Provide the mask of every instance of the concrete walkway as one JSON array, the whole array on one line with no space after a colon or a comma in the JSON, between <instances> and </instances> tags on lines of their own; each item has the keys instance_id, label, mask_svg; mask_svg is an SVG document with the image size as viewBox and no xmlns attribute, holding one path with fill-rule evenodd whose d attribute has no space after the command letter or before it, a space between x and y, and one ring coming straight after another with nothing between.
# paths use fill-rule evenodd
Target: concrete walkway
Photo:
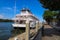
<instances>
[{"instance_id":1,"label":"concrete walkway","mask_svg":"<svg viewBox=\"0 0 60 40\"><path fill-rule=\"evenodd\" d=\"M35 38L34 40L41 40L42 35L41 34L41 30L39 29L38 33Z\"/></svg>"},{"instance_id":2,"label":"concrete walkway","mask_svg":"<svg viewBox=\"0 0 60 40\"><path fill-rule=\"evenodd\" d=\"M60 40L60 32L57 31L50 26L48 25L44 25L44 35L43 37L41 32L42 32L40 29L37 35L34 40Z\"/></svg>"},{"instance_id":3,"label":"concrete walkway","mask_svg":"<svg viewBox=\"0 0 60 40\"><path fill-rule=\"evenodd\" d=\"M44 36L42 36L42 40L60 40L60 33L54 29L50 26L49 25L45 25L44 28Z\"/></svg>"}]
</instances>

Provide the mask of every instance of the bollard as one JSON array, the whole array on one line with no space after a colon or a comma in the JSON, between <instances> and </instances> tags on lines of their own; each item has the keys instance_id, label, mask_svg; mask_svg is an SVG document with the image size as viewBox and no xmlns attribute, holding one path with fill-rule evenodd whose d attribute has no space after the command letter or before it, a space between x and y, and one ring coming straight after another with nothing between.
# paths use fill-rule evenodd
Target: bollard
<instances>
[{"instance_id":1,"label":"bollard","mask_svg":"<svg viewBox=\"0 0 60 40\"><path fill-rule=\"evenodd\" d=\"M40 29L40 23L38 21L38 29Z\"/></svg>"},{"instance_id":2,"label":"bollard","mask_svg":"<svg viewBox=\"0 0 60 40\"><path fill-rule=\"evenodd\" d=\"M18 38L16 36L14 40L18 40Z\"/></svg>"},{"instance_id":3,"label":"bollard","mask_svg":"<svg viewBox=\"0 0 60 40\"><path fill-rule=\"evenodd\" d=\"M40 24L38 20L38 31L40 28Z\"/></svg>"},{"instance_id":4,"label":"bollard","mask_svg":"<svg viewBox=\"0 0 60 40\"><path fill-rule=\"evenodd\" d=\"M39 28L38 21L36 21L36 32L37 32Z\"/></svg>"},{"instance_id":5,"label":"bollard","mask_svg":"<svg viewBox=\"0 0 60 40\"><path fill-rule=\"evenodd\" d=\"M42 27L42 36L44 36L44 24Z\"/></svg>"},{"instance_id":6,"label":"bollard","mask_svg":"<svg viewBox=\"0 0 60 40\"><path fill-rule=\"evenodd\" d=\"M29 35L30 37L30 27L29 20L27 20L26 23L26 40L30 40Z\"/></svg>"}]
</instances>

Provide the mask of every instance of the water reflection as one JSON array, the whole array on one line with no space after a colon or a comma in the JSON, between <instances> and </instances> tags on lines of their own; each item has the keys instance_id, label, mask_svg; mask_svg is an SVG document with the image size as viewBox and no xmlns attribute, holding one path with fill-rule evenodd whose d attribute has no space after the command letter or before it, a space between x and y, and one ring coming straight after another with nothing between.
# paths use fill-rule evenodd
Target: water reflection
<instances>
[{"instance_id":1,"label":"water reflection","mask_svg":"<svg viewBox=\"0 0 60 40\"><path fill-rule=\"evenodd\" d=\"M8 39L11 35L11 31L13 28L11 24L13 23L11 23L5 22L7 23L3 22L0 22L0 40L8 40Z\"/></svg>"}]
</instances>

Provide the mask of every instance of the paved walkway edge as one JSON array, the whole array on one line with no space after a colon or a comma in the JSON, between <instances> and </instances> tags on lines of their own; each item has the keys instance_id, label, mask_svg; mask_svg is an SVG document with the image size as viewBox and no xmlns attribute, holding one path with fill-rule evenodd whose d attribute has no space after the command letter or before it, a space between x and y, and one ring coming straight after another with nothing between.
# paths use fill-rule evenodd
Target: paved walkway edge
<instances>
[{"instance_id":1,"label":"paved walkway edge","mask_svg":"<svg viewBox=\"0 0 60 40\"><path fill-rule=\"evenodd\" d=\"M36 31L36 34L30 39L32 40L36 37L38 33Z\"/></svg>"},{"instance_id":2,"label":"paved walkway edge","mask_svg":"<svg viewBox=\"0 0 60 40\"><path fill-rule=\"evenodd\" d=\"M35 39L38 34L41 28L36 32L36 34L30 39L33 40L34 40L34 37Z\"/></svg>"}]
</instances>

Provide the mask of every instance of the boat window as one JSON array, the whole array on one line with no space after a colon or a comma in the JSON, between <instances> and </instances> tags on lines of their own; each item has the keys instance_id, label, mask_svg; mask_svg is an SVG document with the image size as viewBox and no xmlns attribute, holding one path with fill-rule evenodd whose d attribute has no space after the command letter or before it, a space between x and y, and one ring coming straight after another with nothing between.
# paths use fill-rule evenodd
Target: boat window
<instances>
[{"instance_id":1,"label":"boat window","mask_svg":"<svg viewBox=\"0 0 60 40\"><path fill-rule=\"evenodd\" d=\"M25 10L22 11L24 15L26 12Z\"/></svg>"},{"instance_id":2,"label":"boat window","mask_svg":"<svg viewBox=\"0 0 60 40\"><path fill-rule=\"evenodd\" d=\"M17 19L19 16L16 16Z\"/></svg>"},{"instance_id":3,"label":"boat window","mask_svg":"<svg viewBox=\"0 0 60 40\"><path fill-rule=\"evenodd\" d=\"M18 20L15 21L18 22Z\"/></svg>"},{"instance_id":4,"label":"boat window","mask_svg":"<svg viewBox=\"0 0 60 40\"><path fill-rule=\"evenodd\" d=\"M19 16L22 17L24 16Z\"/></svg>"},{"instance_id":5,"label":"boat window","mask_svg":"<svg viewBox=\"0 0 60 40\"><path fill-rule=\"evenodd\" d=\"M16 17L17 17L17 16L16 15Z\"/></svg>"},{"instance_id":6,"label":"boat window","mask_svg":"<svg viewBox=\"0 0 60 40\"><path fill-rule=\"evenodd\" d=\"M21 20L20 23L21 24L25 24L27 22L25 20Z\"/></svg>"}]
</instances>

